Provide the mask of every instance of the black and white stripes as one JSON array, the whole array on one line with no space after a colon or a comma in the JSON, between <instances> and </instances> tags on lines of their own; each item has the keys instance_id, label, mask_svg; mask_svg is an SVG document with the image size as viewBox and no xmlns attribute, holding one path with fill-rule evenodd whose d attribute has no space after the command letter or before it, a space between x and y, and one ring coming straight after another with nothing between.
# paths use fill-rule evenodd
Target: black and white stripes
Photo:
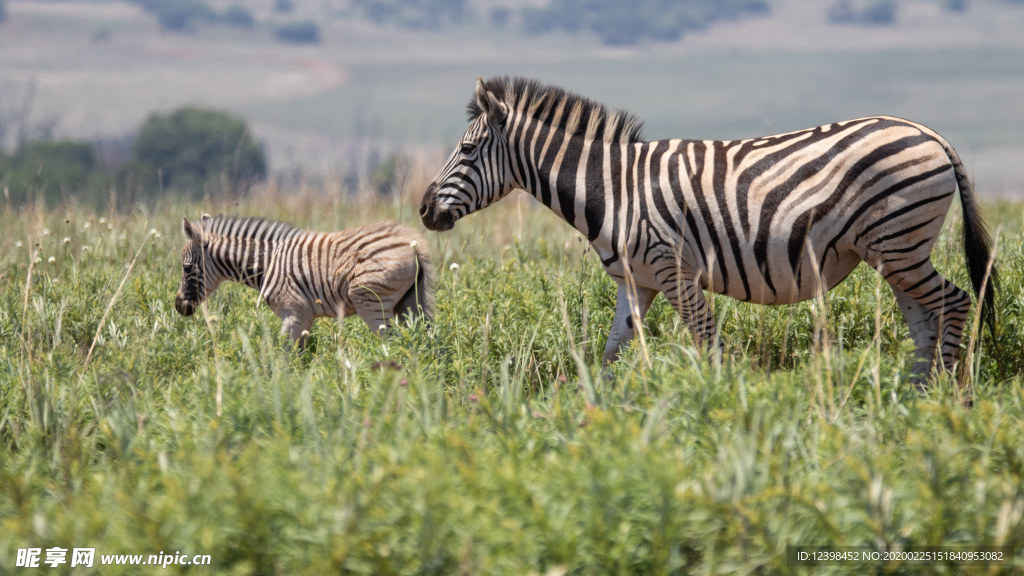
<instances>
[{"instance_id":1,"label":"black and white stripes","mask_svg":"<svg viewBox=\"0 0 1024 576\"><path fill-rule=\"evenodd\" d=\"M471 126L424 195L420 213L426 227L436 230L450 229L459 218L489 205L515 188L527 191L585 235L620 288L616 314L604 358L610 362L637 330L630 318L643 316L657 292L663 292L700 342L711 343L717 335L703 289L764 305L793 303L817 296L842 281L862 259L879 271L892 286L923 361L916 369L921 376L931 369L938 344L943 367L953 368L970 302L968 295L938 274L932 266L929 255L958 186L965 215L964 232L968 266L987 319L993 318L991 290L981 291L990 263L989 243L966 174L955 151L941 136L919 124L892 117L862 118L784 134L734 141L682 140L642 141L640 122L629 113L608 110L586 98L530 80L501 78L479 83L468 108Z\"/></svg>"}]
</instances>

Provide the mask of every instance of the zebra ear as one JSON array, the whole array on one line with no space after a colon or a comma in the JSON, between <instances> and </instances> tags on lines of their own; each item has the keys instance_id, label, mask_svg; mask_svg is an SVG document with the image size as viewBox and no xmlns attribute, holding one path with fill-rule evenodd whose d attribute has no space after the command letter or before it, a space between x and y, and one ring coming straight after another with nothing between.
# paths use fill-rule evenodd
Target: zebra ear
<instances>
[{"instance_id":1,"label":"zebra ear","mask_svg":"<svg viewBox=\"0 0 1024 576\"><path fill-rule=\"evenodd\" d=\"M487 90L481 77L478 78L476 93L478 107L488 116L488 120L499 123L504 123L507 110L506 106L497 100L493 94Z\"/></svg>"},{"instance_id":2,"label":"zebra ear","mask_svg":"<svg viewBox=\"0 0 1024 576\"><path fill-rule=\"evenodd\" d=\"M192 222L188 220L188 218L183 216L182 225L182 233L188 240L193 241L198 239L199 235L195 229Z\"/></svg>"}]
</instances>

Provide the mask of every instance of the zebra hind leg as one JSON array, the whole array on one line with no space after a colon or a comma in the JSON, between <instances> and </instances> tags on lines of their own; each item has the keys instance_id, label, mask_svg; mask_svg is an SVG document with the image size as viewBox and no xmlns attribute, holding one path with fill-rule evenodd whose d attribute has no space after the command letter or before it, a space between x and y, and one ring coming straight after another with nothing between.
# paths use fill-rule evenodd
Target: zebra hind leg
<instances>
[{"instance_id":1,"label":"zebra hind leg","mask_svg":"<svg viewBox=\"0 0 1024 576\"><path fill-rule=\"evenodd\" d=\"M393 313L394 316L401 319L406 318L410 321L421 315L426 314L429 320L429 314L423 293L423 287L414 283L395 305Z\"/></svg>"},{"instance_id":2,"label":"zebra hind leg","mask_svg":"<svg viewBox=\"0 0 1024 576\"><path fill-rule=\"evenodd\" d=\"M397 297L386 289L377 285L361 284L349 288L348 298L356 312L369 328L377 334L382 336L386 334L394 318Z\"/></svg>"},{"instance_id":3,"label":"zebra hind leg","mask_svg":"<svg viewBox=\"0 0 1024 576\"><path fill-rule=\"evenodd\" d=\"M689 330L697 347L712 350L717 345L721 351L722 343L718 338L715 320L703 290L696 282L685 282L674 284L664 291L666 297L675 309Z\"/></svg>"},{"instance_id":4,"label":"zebra hind leg","mask_svg":"<svg viewBox=\"0 0 1024 576\"><path fill-rule=\"evenodd\" d=\"M920 389L936 363L937 352L943 369L952 373L958 357L959 348L971 303L969 294L940 275L927 260L907 274L900 269L886 277L896 297L897 302L909 328L916 347L917 360L913 369L914 379Z\"/></svg>"}]
</instances>

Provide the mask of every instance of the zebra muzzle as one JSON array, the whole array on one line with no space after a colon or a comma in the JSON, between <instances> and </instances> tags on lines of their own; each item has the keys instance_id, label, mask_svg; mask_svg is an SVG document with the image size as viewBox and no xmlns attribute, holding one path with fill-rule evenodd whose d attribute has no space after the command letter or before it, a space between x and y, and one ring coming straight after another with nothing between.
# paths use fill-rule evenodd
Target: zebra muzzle
<instances>
[{"instance_id":1,"label":"zebra muzzle","mask_svg":"<svg viewBox=\"0 0 1024 576\"><path fill-rule=\"evenodd\" d=\"M434 231L446 231L452 229L455 223L455 218L450 212L439 209L437 205L437 185L432 182L425 192L420 207L420 214L422 222L427 229Z\"/></svg>"},{"instance_id":2,"label":"zebra muzzle","mask_svg":"<svg viewBox=\"0 0 1024 576\"><path fill-rule=\"evenodd\" d=\"M175 308L182 316L190 316L194 314L195 310L195 303L190 300L184 299L182 295L178 293L175 298Z\"/></svg>"}]
</instances>

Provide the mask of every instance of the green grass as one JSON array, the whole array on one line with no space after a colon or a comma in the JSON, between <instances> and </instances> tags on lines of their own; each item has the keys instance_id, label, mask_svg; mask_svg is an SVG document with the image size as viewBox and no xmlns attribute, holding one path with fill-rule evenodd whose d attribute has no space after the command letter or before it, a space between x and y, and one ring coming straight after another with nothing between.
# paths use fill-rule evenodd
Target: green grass
<instances>
[{"instance_id":1,"label":"green grass","mask_svg":"<svg viewBox=\"0 0 1024 576\"><path fill-rule=\"evenodd\" d=\"M786 564L786 545L1014 545L1016 565L1024 563L1024 288L1024 205L985 205L991 228L998 233L1002 284L998 354L988 338L958 377L944 376L923 396L907 381L913 347L889 291L872 271L861 268L822 302L786 307L757 307L717 297L715 303L726 352L722 359L701 357L662 297L657 300L645 325L650 365L636 343L606 380L598 367L614 304L614 285L571 230L540 209L508 201L460 223L455 232L428 236L438 267L437 313L434 323L415 322L382 341L357 320L316 322L309 349L299 354L278 333L280 322L265 306L254 310L256 292L231 284L219 289L195 318L178 317L171 302L179 280L180 217L219 207L172 205L104 219L77 209L0 211L0 406L0 572L13 571L18 547L95 547L99 554L210 554L213 567L168 567L168 574L520 574L805 573ZM403 204L291 203L278 199L219 210L265 214L312 227L340 227L395 216L417 226L415 211ZM955 216L935 253L939 269L967 287ZM933 573L1010 573L1009 569L945 565L928 568ZM913 574L914 568L894 563L880 572ZM138 570L105 567L92 573L133 574ZM816 569L815 573L856 573L843 566ZM374 367L384 360L398 363L398 371Z\"/></svg>"}]
</instances>

